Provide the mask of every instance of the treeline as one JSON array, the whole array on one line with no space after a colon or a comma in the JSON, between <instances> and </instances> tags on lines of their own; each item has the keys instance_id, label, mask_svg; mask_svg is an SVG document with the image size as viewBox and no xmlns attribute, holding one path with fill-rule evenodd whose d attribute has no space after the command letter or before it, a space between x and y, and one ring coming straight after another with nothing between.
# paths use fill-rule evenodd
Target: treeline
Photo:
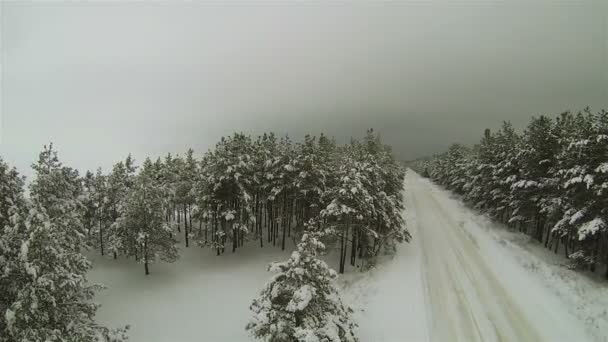
<instances>
[{"instance_id":1,"label":"treeline","mask_svg":"<svg viewBox=\"0 0 608 342\"><path fill-rule=\"evenodd\" d=\"M131 156L115 164L107 175L100 170L80 176L77 170L63 165L52 145L45 146L33 168L36 174L29 186L29 196L25 196L25 179L0 158L0 341L119 341L125 338L125 328L112 331L95 323L94 318L98 305L91 302L100 285L88 284L86 276L92 265L82 252L92 247L104 255L133 258L144 264L145 274L149 274L149 264L158 258L170 262L178 258L177 235L181 233L186 248L192 243L213 248L219 256L229 249L234 252L246 243L286 247L287 239L299 240L307 232L323 230L326 243L339 245L340 272L344 272L347 258L353 266L357 259L370 260L384 247L410 238L401 218L404 171L395 160L389 148L371 129L363 139L340 145L323 135L318 137L306 136L302 142L293 142L287 137L279 139L272 133L255 138L240 133L223 139L200 159L196 159L191 148L184 157L168 155L153 162L149 157L138 167Z\"/></svg>"},{"instance_id":2,"label":"treeline","mask_svg":"<svg viewBox=\"0 0 608 342\"><path fill-rule=\"evenodd\" d=\"M479 144L470 149L460 145L452 145L448 151L429 160L416 163L416 169L436 182L462 195L468 201L501 222L528 234L556 253L561 250L578 267L595 272L608 262L608 112L591 113L588 108L578 113L565 112L554 119L544 116L533 118L522 134L517 133L510 124L505 122L498 132L486 130ZM608 269L605 275L608 279Z\"/></svg>"},{"instance_id":3,"label":"treeline","mask_svg":"<svg viewBox=\"0 0 608 342\"><path fill-rule=\"evenodd\" d=\"M378 254L382 247L397 241L409 240L409 233L404 228L401 212L403 205L401 194L404 172L388 148L371 129L361 141L353 140L344 146L321 134L318 138L307 135L302 142L294 142L286 137L279 139L272 133L253 138L241 133L222 139L200 159L195 158L191 149L183 157L168 155L163 159L146 159L139 170L131 157L117 163L109 174L87 172L83 180L85 223L88 235L102 254L112 253L115 258L119 256L132 257L143 262L147 272L151 256L156 254L168 261L177 259L176 234L182 234L185 247L195 244L213 248L218 256L229 250L234 252L246 243L285 247L288 240L297 241L311 221L318 228L332 228L340 248L340 272L344 272L347 260L354 266L358 257L367 260Z\"/></svg>"}]
</instances>

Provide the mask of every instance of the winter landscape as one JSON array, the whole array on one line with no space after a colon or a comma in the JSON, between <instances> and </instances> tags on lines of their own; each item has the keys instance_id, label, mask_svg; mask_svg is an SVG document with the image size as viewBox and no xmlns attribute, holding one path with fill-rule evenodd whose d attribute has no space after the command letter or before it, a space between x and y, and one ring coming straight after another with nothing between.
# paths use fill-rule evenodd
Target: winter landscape
<instances>
[{"instance_id":1,"label":"winter landscape","mask_svg":"<svg viewBox=\"0 0 608 342\"><path fill-rule=\"evenodd\" d=\"M0 169L0 342L201 342L275 342L608 341L608 4L598 0L562 2L540 0L495 2L447 1L397 2L0 2L1 56Z\"/></svg>"}]
</instances>

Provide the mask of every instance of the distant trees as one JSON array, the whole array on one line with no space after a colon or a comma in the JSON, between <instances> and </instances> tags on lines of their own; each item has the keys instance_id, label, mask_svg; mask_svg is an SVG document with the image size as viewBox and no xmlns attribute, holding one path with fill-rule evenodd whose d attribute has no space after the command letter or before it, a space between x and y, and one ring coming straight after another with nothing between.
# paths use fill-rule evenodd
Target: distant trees
<instances>
[{"instance_id":1,"label":"distant trees","mask_svg":"<svg viewBox=\"0 0 608 342\"><path fill-rule=\"evenodd\" d=\"M419 170L426 170L433 180L463 195L469 202L510 226L528 234L548 248L557 253L559 249L579 267L593 271L597 270L599 265L608 263L608 147L608 112L591 113L588 108L576 114L566 112L553 119L543 116L533 118L524 132L518 135L507 122L496 134L487 129L481 142L472 149L454 145L447 152L417 166Z\"/></svg>"},{"instance_id":2,"label":"distant trees","mask_svg":"<svg viewBox=\"0 0 608 342\"><path fill-rule=\"evenodd\" d=\"M322 135L318 138L306 135L303 142L294 143L287 137L279 140L272 134L264 134L255 141L243 134L221 139L214 150L207 152L199 164L200 175L192 178L197 180L194 190L198 216L206 221L205 233L196 235L199 244L208 245L216 249L218 255L224 253L227 243L231 243L233 252L253 237L263 247L265 243L280 246L284 249L288 237L295 239L305 231L305 224L313 219L321 226L332 228L341 242L340 252L341 263L340 272L344 272L347 249L351 252L350 263L354 266L357 258L372 258L382 247L395 241L407 241L410 237L401 219L402 201L403 170L393 157L390 149L370 130L363 142L352 141L349 145L339 146L332 140Z\"/></svg>"},{"instance_id":3,"label":"distant trees","mask_svg":"<svg viewBox=\"0 0 608 342\"><path fill-rule=\"evenodd\" d=\"M255 337L271 342L322 341L331 341L354 342L358 341L354 331L356 324L352 321L351 314L352 310L342 303L338 289L334 282L337 275L325 262L317 258L318 252L324 249L324 245L319 240L316 233L309 232L303 235L300 243L287 262L270 264L269 270L275 273L271 280L253 302L251 306L254 316L246 327Z\"/></svg>"}]
</instances>

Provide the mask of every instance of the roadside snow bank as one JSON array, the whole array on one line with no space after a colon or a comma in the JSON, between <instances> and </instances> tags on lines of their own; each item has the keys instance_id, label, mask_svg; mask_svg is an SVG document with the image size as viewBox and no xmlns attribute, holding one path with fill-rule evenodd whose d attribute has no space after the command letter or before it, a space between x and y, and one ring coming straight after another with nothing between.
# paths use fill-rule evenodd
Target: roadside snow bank
<instances>
[{"instance_id":1,"label":"roadside snow bank","mask_svg":"<svg viewBox=\"0 0 608 342\"><path fill-rule=\"evenodd\" d=\"M375 268L367 272L346 274L339 278L342 286L344 299L355 311L355 318L359 325L358 334L361 341L387 342L428 341L427 312L426 296L424 292L420 249L415 229L416 223L415 211L407 209L404 215L406 224L413 236L412 242L398 245L396 255L390 260L384 260ZM406 192L406 208L411 205L409 196Z\"/></svg>"}]
</instances>

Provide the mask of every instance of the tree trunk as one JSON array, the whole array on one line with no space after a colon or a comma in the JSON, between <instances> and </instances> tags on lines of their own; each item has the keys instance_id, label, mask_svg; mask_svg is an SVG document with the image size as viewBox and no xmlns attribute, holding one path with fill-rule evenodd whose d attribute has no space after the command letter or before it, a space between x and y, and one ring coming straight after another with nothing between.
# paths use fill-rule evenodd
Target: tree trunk
<instances>
[{"instance_id":1,"label":"tree trunk","mask_svg":"<svg viewBox=\"0 0 608 342\"><path fill-rule=\"evenodd\" d=\"M234 224L235 223L231 222L232 230L232 252L234 253L236 250L238 241L238 237L237 234L238 234L237 230L234 226Z\"/></svg>"},{"instance_id":2,"label":"tree trunk","mask_svg":"<svg viewBox=\"0 0 608 342\"><path fill-rule=\"evenodd\" d=\"M218 236L218 225L217 210L216 208L216 212L214 215L214 223L212 233L212 240L216 249L216 255L220 256L220 248Z\"/></svg>"},{"instance_id":3,"label":"tree trunk","mask_svg":"<svg viewBox=\"0 0 608 342\"><path fill-rule=\"evenodd\" d=\"M227 232L226 225L226 221L224 217L222 217L221 226L222 230L221 249L221 251L222 255L225 251L226 233Z\"/></svg>"},{"instance_id":4,"label":"tree trunk","mask_svg":"<svg viewBox=\"0 0 608 342\"><path fill-rule=\"evenodd\" d=\"M565 256L567 259L569 256L569 243L570 233L570 229L568 229L568 234L567 232L566 238L564 242Z\"/></svg>"},{"instance_id":5,"label":"tree trunk","mask_svg":"<svg viewBox=\"0 0 608 342\"><path fill-rule=\"evenodd\" d=\"M271 215L270 217L271 212L270 207L271 209L271 203L267 202L265 206L265 212L264 210L265 218L265 227L267 230L267 241L269 245L272 240L271 220Z\"/></svg>"},{"instance_id":6,"label":"tree trunk","mask_svg":"<svg viewBox=\"0 0 608 342\"><path fill-rule=\"evenodd\" d=\"M341 275L344 271L344 268L343 263L345 243L344 242L344 231L343 229L341 234L340 241L341 243L340 248L340 254L339 269L339 273L341 273Z\"/></svg>"},{"instance_id":7,"label":"tree trunk","mask_svg":"<svg viewBox=\"0 0 608 342\"><path fill-rule=\"evenodd\" d=\"M180 210L178 209L175 211L177 211L176 216L177 214L177 226L178 232L181 232L181 217ZM177 207L179 208L179 206Z\"/></svg>"},{"instance_id":8,"label":"tree trunk","mask_svg":"<svg viewBox=\"0 0 608 342\"><path fill-rule=\"evenodd\" d=\"M559 245L561 240L561 237L560 237L556 234L555 238L556 242L555 240L555 246L554 253L557 254L558 252Z\"/></svg>"},{"instance_id":9,"label":"tree trunk","mask_svg":"<svg viewBox=\"0 0 608 342\"><path fill-rule=\"evenodd\" d=\"M355 266L356 262L356 254L358 238L358 234L356 229L354 227L352 230L351 253L350 259L351 266Z\"/></svg>"},{"instance_id":10,"label":"tree trunk","mask_svg":"<svg viewBox=\"0 0 608 342\"><path fill-rule=\"evenodd\" d=\"M262 213L260 209L261 206L259 200L259 194L256 194L255 213L255 222L256 230L259 235L260 247L263 248L263 231L262 227L261 222Z\"/></svg>"},{"instance_id":11,"label":"tree trunk","mask_svg":"<svg viewBox=\"0 0 608 342\"><path fill-rule=\"evenodd\" d=\"M143 253L145 269L145 275L149 275L148 258L148 238L147 235L144 239L144 248Z\"/></svg>"},{"instance_id":12,"label":"tree trunk","mask_svg":"<svg viewBox=\"0 0 608 342\"><path fill-rule=\"evenodd\" d=\"M99 235L100 241L101 255L104 256L104 248L103 235L102 222L103 221L99 220Z\"/></svg>"},{"instance_id":13,"label":"tree trunk","mask_svg":"<svg viewBox=\"0 0 608 342\"><path fill-rule=\"evenodd\" d=\"M283 198L283 213L281 221L282 225L282 235L281 250L285 250L286 229L287 221L286 216L287 218L287 204L288 206L286 193L285 191Z\"/></svg>"},{"instance_id":14,"label":"tree trunk","mask_svg":"<svg viewBox=\"0 0 608 342\"><path fill-rule=\"evenodd\" d=\"M187 208L185 204L184 207L184 228L185 246L188 247L189 247L189 233L187 217Z\"/></svg>"},{"instance_id":15,"label":"tree trunk","mask_svg":"<svg viewBox=\"0 0 608 342\"><path fill-rule=\"evenodd\" d=\"M210 210L207 211L207 216L205 220L205 245L209 244L208 243L208 237L209 223L210 219L209 214L210 214Z\"/></svg>"},{"instance_id":16,"label":"tree trunk","mask_svg":"<svg viewBox=\"0 0 608 342\"><path fill-rule=\"evenodd\" d=\"M340 252L341 256L340 258L339 273L343 274L345 270L345 264L347 252L347 239L349 232L350 225L350 221L348 217L346 219L346 226L345 230L342 231L341 244L341 250Z\"/></svg>"}]
</instances>

